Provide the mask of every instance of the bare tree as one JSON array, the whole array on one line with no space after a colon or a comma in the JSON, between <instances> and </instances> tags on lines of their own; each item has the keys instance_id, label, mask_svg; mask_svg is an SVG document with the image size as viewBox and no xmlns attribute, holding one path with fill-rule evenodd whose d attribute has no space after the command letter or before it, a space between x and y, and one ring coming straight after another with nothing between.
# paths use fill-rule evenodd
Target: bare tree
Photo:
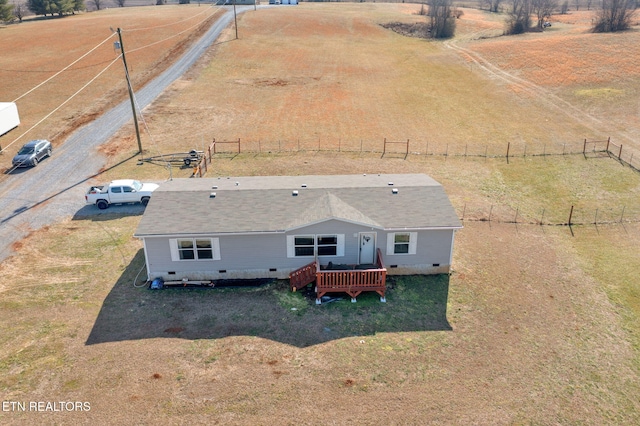
<instances>
[{"instance_id":1,"label":"bare tree","mask_svg":"<svg viewBox=\"0 0 640 426\"><path fill-rule=\"evenodd\" d=\"M576 11L579 11L580 3L581 0L574 0L574 6Z\"/></svg>"},{"instance_id":2,"label":"bare tree","mask_svg":"<svg viewBox=\"0 0 640 426\"><path fill-rule=\"evenodd\" d=\"M531 9L533 13L537 19L537 28L543 29L543 25L545 20L550 17L553 12L557 7L557 0L531 0Z\"/></svg>"},{"instance_id":3,"label":"bare tree","mask_svg":"<svg viewBox=\"0 0 640 426\"><path fill-rule=\"evenodd\" d=\"M486 4L489 11L493 13L498 13L500 9L500 5L502 2L502 0L483 0L483 4Z\"/></svg>"},{"instance_id":4,"label":"bare tree","mask_svg":"<svg viewBox=\"0 0 640 426\"><path fill-rule=\"evenodd\" d=\"M124 7L125 5L126 0L116 0L116 4L120 7Z\"/></svg>"},{"instance_id":5,"label":"bare tree","mask_svg":"<svg viewBox=\"0 0 640 426\"><path fill-rule=\"evenodd\" d=\"M529 30L531 23L531 0L511 0L511 5L506 22L507 27L505 33L508 34L521 34Z\"/></svg>"},{"instance_id":6,"label":"bare tree","mask_svg":"<svg viewBox=\"0 0 640 426\"><path fill-rule=\"evenodd\" d=\"M562 3L560 10L561 8L561 14L567 14L567 12L569 8L569 2L570 1L566 0Z\"/></svg>"},{"instance_id":7,"label":"bare tree","mask_svg":"<svg viewBox=\"0 0 640 426\"><path fill-rule=\"evenodd\" d=\"M17 18L19 22L22 22L23 18L27 15L28 9L24 0L14 0L13 3L13 15Z\"/></svg>"},{"instance_id":8,"label":"bare tree","mask_svg":"<svg viewBox=\"0 0 640 426\"><path fill-rule=\"evenodd\" d=\"M96 8L96 10L101 10L102 2L102 0L90 0L90 1Z\"/></svg>"},{"instance_id":9,"label":"bare tree","mask_svg":"<svg viewBox=\"0 0 640 426\"><path fill-rule=\"evenodd\" d=\"M596 15L594 23L593 32L615 32L629 29L631 25L631 21L636 10L634 7L634 0L602 0L602 8L596 12Z\"/></svg>"},{"instance_id":10,"label":"bare tree","mask_svg":"<svg viewBox=\"0 0 640 426\"><path fill-rule=\"evenodd\" d=\"M429 0L429 6L428 15L430 22L431 35L435 38L448 38L453 36L455 32L455 17L452 11L452 0Z\"/></svg>"},{"instance_id":11,"label":"bare tree","mask_svg":"<svg viewBox=\"0 0 640 426\"><path fill-rule=\"evenodd\" d=\"M592 0L587 0L587 10L590 10L592 4Z\"/></svg>"}]
</instances>

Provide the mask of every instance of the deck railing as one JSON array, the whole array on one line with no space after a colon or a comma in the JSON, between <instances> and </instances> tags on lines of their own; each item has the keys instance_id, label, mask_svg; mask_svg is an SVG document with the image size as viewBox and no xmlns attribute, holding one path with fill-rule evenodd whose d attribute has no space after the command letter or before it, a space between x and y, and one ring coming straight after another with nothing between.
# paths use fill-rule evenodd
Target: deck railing
<instances>
[{"instance_id":1,"label":"deck railing","mask_svg":"<svg viewBox=\"0 0 640 426\"><path fill-rule=\"evenodd\" d=\"M365 291L376 291L381 297L381 301L385 302L386 280L386 274L387 270L384 266L380 249L377 249L376 268L364 269L328 270L321 270L320 265L317 259L310 263L292 272L289 276L291 290L295 291L302 288L312 282L316 281L316 303L320 305L322 296L328 293L337 292L349 294L354 302L358 295Z\"/></svg>"},{"instance_id":2,"label":"deck railing","mask_svg":"<svg viewBox=\"0 0 640 426\"><path fill-rule=\"evenodd\" d=\"M359 270L355 269L349 270L318 270L316 273L316 303L320 303L322 296L330 292L344 292L350 295L353 302L358 295L364 291L375 291L381 296L381 300L385 302L386 280L386 274L387 270L384 266L380 249L377 249L377 268Z\"/></svg>"},{"instance_id":3,"label":"deck railing","mask_svg":"<svg viewBox=\"0 0 640 426\"><path fill-rule=\"evenodd\" d=\"M293 291L302 288L316 280L316 271L320 270L319 264L317 259L312 262L292 272L289 276L290 282L290 286Z\"/></svg>"}]
</instances>

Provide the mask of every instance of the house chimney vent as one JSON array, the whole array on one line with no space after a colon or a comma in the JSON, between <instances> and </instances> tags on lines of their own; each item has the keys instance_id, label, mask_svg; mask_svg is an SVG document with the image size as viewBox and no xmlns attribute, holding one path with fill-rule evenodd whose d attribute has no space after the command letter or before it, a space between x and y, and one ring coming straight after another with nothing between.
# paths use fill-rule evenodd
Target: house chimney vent
<instances>
[{"instance_id":1,"label":"house chimney vent","mask_svg":"<svg viewBox=\"0 0 640 426\"><path fill-rule=\"evenodd\" d=\"M305 184L304 182L301 186L302 188L306 188L307 186L306 182Z\"/></svg>"},{"instance_id":2,"label":"house chimney vent","mask_svg":"<svg viewBox=\"0 0 640 426\"><path fill-rule=\"evenodd\" d=\"M392 191L393 194L397 194L398 193L398 189L397 188L393 188Z\"/></svg>"},{"instance_id":3,"label":"house chimney vent","mask_svg":"<svg viewBox=\"0 0 640 426\"><path fill-rule=\"evenodd\" d=\"M388 182L388 186L393 186L393 182Z\"/></svg>"},{"instance_id":4,"label":"house chimney vent","mask_svg":"<svg viewBox=\"0 0 640 426\"><path fill-rule=\"evenodd\" d=\"M209 198L215 198L216 196L216 192L211 192Z\"/></svg>"},{"instance_id":5,"label":"house chimney vent","mask_svg":"<svg viewBox=\"0 0 640 426\"><path fill-rule=\"evenodd\" d=\"M292 196L296 196L298 195L298 191L297 190L293 190L292 195Z\"/></svg>"}]
</instances>

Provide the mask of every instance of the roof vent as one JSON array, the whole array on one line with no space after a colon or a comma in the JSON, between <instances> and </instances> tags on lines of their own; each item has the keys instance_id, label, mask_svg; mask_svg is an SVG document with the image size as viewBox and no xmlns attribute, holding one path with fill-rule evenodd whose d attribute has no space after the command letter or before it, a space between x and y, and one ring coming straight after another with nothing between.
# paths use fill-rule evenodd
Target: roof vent
<instances>
[{"instance_id":1,"label":"roof vent","mask_svg":"<svg viewBox=\"0 0 640 426\"><path fill-rule=\"evenodd\" d=\"M388 182L388 186L393 186L393 182Z\"/></svg>"},{"instance_id":2,"label":"roof vent","mask_svg":"<svg viewBox=\"0 0 640 426\"><path fill-rule=\"evenodd\" d=\"M298 195L298 191L297 190L293 190L292 195L292 196L296 196Z\"/></svg>"},{"instance_id":3,"label":"roof vent","mask_svg":"<svg viewBox=\"0 0 640 426\"><path fill-rule=\"evenodd\" d=\"M216 185L212 186L212 189L218 189L218 187L219 186Z\"/></svg>"},{"instance_id":4,"label":"roof vent","mask_svg":"<svg viewBox=\"0 0 640 426\"><path fill-rule=\"evenodd\" d=\"M215 192L211 192L209 198L214 198L216 197L216 193Z\"/></svg>"},{"instance_id":5,"label":"roof vent","mask_svg":"<svg viewBox=\"0 0 640 426\"><path fill-rule=\"evenodd\" d=\"M302 188L306 188L307 186L306 182L305 184L304 182L301 186Z\"/></svg>"},{"instance_id":6,"label":"roof vent","mask_svg":"<svg viewBox=\"0 0 640 426\"><path fill-rule=\"evenodd\" d=\"M239 186L239 182L237 180L235 183L236 186Z\"/></svg>"},{"instance_id":7,"label":"roof vent","mask_svg":"<svg viewBox=\"0 0 640 426\"><path fill-rule=\"evenodd\" d=\"M393 194L397 194L398 193L398 189L397 188L393 188L392 191Z\"/></svg>"}]
</instances>

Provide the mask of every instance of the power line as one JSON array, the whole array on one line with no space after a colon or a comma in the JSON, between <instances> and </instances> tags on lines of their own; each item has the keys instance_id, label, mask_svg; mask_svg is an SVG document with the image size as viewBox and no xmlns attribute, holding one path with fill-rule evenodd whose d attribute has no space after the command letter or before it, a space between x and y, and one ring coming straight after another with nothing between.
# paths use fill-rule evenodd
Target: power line
<instances>
[{"instance_id":1,"label":"power line","mask_svg":"<svg viewBox=\"0 0 640 426\"><path fill-rule=\"evenodd\" d=\"M13 101L14 103L22 98L40 87L59 75L84 58L94 51L99 47L109 40L114 35L112 34L93 48L76 60L55 74L36 86L14 100Z\"/></svg>"},{"instance_id":2,"label":"power line","mask_svg":"<svg viewBox=\"0 0 640 426\"><path fill-rule=\"evenodd\" d=\"M173 22L165 25L153 26L155 27L138 28L128 29L127 31L133 32L138 31L143 31L161 28L167 27L181 23L192 19L202 14L207 13L208 13L208 9L204 9L203 11L192 16L179 21ZM221 8L218 8L211 16L215 15L217 12L221 10Z\"/></svg>"},{"instance_id":3,"label":"power line","mask_svg":"<svg viewBox=\"0 0 640 426\"><path fill-rule=\"evenodd\" d=\"M172 35L164 39L133 49L127 51L130 53L150 47L176 37L185 33L195 28L216 14L220 9L218 9L211 15L191 26L182 31ZM126 30L125 28L124 32L135 31L133 30Z\"/></svg>"},{"instance_id":4,"label":"power line","mask_svg":"<svg viewBox=\"0 0 640 426\"><path fill-rule=\"evenodd\" d=\"M92 83L117 61L120 57L120 54L108 65L94 77L77 91L44 117L32 126L6 146L3 150L12 145L44 121L57 111Z\"/></svg>"}]
</instances>

